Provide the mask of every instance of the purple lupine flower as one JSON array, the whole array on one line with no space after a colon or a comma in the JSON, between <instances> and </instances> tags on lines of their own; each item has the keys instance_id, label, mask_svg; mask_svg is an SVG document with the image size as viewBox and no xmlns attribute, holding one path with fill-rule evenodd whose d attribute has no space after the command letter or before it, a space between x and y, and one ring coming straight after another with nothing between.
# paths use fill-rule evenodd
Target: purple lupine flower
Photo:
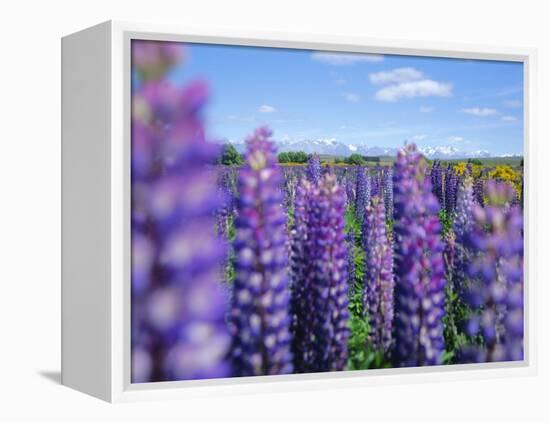
<instances>
[{"instance_id":1,"label":"purple lupine flower","mask_svg":"<svg viewBox=\"0 0 550 423\"><path fill-rule=\"evenodd\" d=\"M475 202L473 192L472 176L466 176L459 185L456 203L456 212L453 224L453 231L454 237L453 241L452 262L452 270L451 270L453 286L453 290L461 295L464 290L464 283L466 276L466 268L471 257L471 253L468 249L467 244L467 239L472 229L473 223L473 210Z\"/></svg>"},{"instance_id":2,"label":"purple lupine flower","mask_svg":"<svg viewBox=\"0 0 550 423\"><path fill-rule=\"evenodd\" d=\"M363 232L363 242L366 255L364 285L364 308L367 313L369 321L369 342L374 349L386 352L390 350L392 339L392 323L394 315L393 292L394 288L393 267L393 251L386 232L384 204L379 196L374 196L366 210L365 228Z\"/></svg>"},{"instance_id":3,"label":"purple lupine flower","mask_svg":"<svg viewBox=\"0 0 550 423\"><path fill-rule=\"evenodd\" d=\"M227 239L228 235L228 227L230 219L232 219L234 210L234 206L235 200L234 195L229 186L222 182L222 184L218 185L219 195L222 200L221 206L217 211L216 215L217 219L217 225L218 233L223 239Z\"/></svg>"},{"instance_id":4,"label":"purple lupine flower","mask_svg":"<svg viewBox=\"0 0 550 423\"><path fill-rule=\"evenodd\" d=\"M289 294L288 290L286 216L281 206L283 195L281 191L281 176L277 161L274 143L270 140L271 131L265 127L258 129L247 141L246 163L239 173L239 186L238 213L235 221L236 235L234 246L236 259L235 264L236 277L234 283L233 300L230 318L233 341L232 358L236 375L241 376L284 374L293 371L290 341Z\"/></svg>"},{"instance_id":5,"label":"purple lupine flower","mask_svg":"<svg viewBox=\"0 0 550 423\"><path fill-rule=\"evenodd\" d=\"M220 204L215 181L215 173L207 166L217 158L218 147L205 141L202 125L201 109L206 99L206 86L198 82L179 88L155 78L147 71L146 66L168 68L166 64L146 61L145 56L163 60L167 47L163 42L147 42L133 41L133 64L145 77L133 93L132 130L132 249L131 324L132 360L131 379L133 383L221 377L228 377L230 368L226 358L230 344L230 338L225 322L224 295L220 287L219 271L225 252L225 245L215 234L215 212Z\"/></svg>"},{"instance_id":6,"label":"purple lupine flower","mask_svg":"<svg viewBox=\"0 0 550 423\"><path fill-rule=\"evenodd\" d=\"M487 203L485 207L475 204L473 209L474 225L467 238L468 245L473 253L473 258L468 267L468 288L466 294L466 302L472 311L466 325L467 334L471 336L481 336L484 344L472 343L463 348L459 357L461 362L486 362L523 360L523 219L521 207L510 205L513 197L513 188L505 183L489 180L486 187Z\"/></svg>"},{"instance_id":7,"label":"purple lupine flower","mask_svg":"<svg viewBox=\"0 0 550 423\"><path fill-rule=\"evenodd\" d=\"M445 204L444 190L443 183L443 175L441 167L441 161L434 161L432 167L430 177L431 175L432 190L434 194L438 200L441 208L444 208Z\"/></svg>"},{"instance_id":8,"label":"purple lupine flower","mask_svg":"<svg viewBox=\"0 0 550 423\"><path fill-rule=\"evenodd\" d=\"M307 163L306 172L307 179L314 184L318 184L320 179L322 175L320 159L318 154L314 153L309 159Z\"/></svg>"},{"instance_id":9,"label":"purple lupine flower","mask_svg":"<svg viewBox=\"0 0 550 423\"><path fill-rule=\"evenodd\" d=\"M345 240L344 226L345 194L343 188L337 184L335 175L326 174L316 186L305 179L298 189L295 214L296 223L292 243L292 308L294 316L293 333L293 349L295 360L295 371L300 372L314 372L343 370L347 361L347 342L349 335L347 324L349 316L348 301L347 250Z\"/></svg>"},{"instance_id":10,"label":"purple lupine flower","mask_svg":"<svg viewBox=\"0 0 550 423\"><path fill-rule=\"evenodd\" d=\"M393 171L392 167L387 167L384 169L383 180L383 195L385 210L386 219L389 220L393 218Z\"/></svg>"},{"instance_id":11,"label":"purple lupine flower","mask_svg":"<svg viewBox=\"0 0 550 423\"><path fill-rule=\"evenodd\" d=\"M297 186L294 207L294 224L291 234L290 250L291 292L292 338L292 350L294 361L294 368L296 372L303 372L311 366L312 354L312 338L313 331L312 320L303 318L313 312L313 291L309 285L310 281L308 277L311 273L312 263L308 261L307 255L313 250L313 240L307 237L310 228L309 215L309 199L312 186L309 181L302 180Z\"/></svg>"},{"instance_id":12,"label":"purple lupine flower","mask_svg":"<svg viewBox=\"0 0 550 423\"><path fill-rule=\"evenodd\" d=\"M372 178L371 179L371 198L375 196L380 196L381 186L378 170L379 169L376 169Z\"/></svg>"},{"instance_id":13,"label":"purple lupine flower","mask_svg":"<svg viewBox=\"0 0 550 423\"><path fill-rule=\"evenodd\" d=\"M443 244L440 238L441 228L438 217L439 204L432 192L432 186L426 175L426 163L414 144L409 144L399 151L394 167L394 191L395 305L393 361L395 366L416 366L440 364L445 347L444 342L442 318L444 314L445 286L443 256Z\"/></svg>"},{"instance_id":14,"label":"purple lupine flower","mask_svg":"<svg viewBox=\"0 0 550 423\"><path fill-rule=\"evenodd\" d=\"M219 187L223 190L225 197L226 202L224 204L228 212L232 217L236 211L237 185L237 169L233 167L229 166L221 166L218 178L218 183Z\"/></svg>"},{"instance_id":15,"label":"purple lupine flower","mask_svg":"<svg viewBox=\"0 0 550 423\"><path fill-rule=\"evenodd\" d=\"M284 204L287 211L292 210L295 196L296 192L297 178L295 174L287 169L284 175L284 193L285 195L284 200Z\"/></svg>"},{"instance_id":16,"label":"purple lupine flower","mask_svg":"<svg viewBox=\"0 0 550 423\"><path fill-rule=\"evenodd\" d=\"M339 185L344 186L347 172L346 173L346 168L337 166L328 166L327 164L326 169L330 172L334 173L336 177L336 179Z\"/></svg>"},{"instance_id":17,"label":"purple lupine flower","mask_svg":"<svg viewBox=\"0 0 550 423\"><path fill-rule=\"evenodd\" d=\"M474 193L474 198L477 203L482 206L484 205L484 182L481 176L479 176L479 177L475 179L473 187Z\"/></svg>"},{"instance_id":18,"label":"purple lupine flower","mask_svg":"<svg viewBox=\"0 0 550 423\"><path fill-rule=\"evenodd\" d=\"M458 178L456 173L454 169L449 164L445 174L445 210L448 216L452 216L454 214L456 205L456 194L458 186Z\"/></svg>"},{"instance_id":19,"label":"purple lupine flower","mask_svg":"<svg viewBox=\"0 0 550 423\"><path fill-rule=\"evenodd\" d=\"M359 166L357 167L356 186L356 191L355 212L356 218L360 225L362 225L364 221L365 208L369 204L371 196L371 182L369 174L367 169Z\"/></svg>"}]
</instances>

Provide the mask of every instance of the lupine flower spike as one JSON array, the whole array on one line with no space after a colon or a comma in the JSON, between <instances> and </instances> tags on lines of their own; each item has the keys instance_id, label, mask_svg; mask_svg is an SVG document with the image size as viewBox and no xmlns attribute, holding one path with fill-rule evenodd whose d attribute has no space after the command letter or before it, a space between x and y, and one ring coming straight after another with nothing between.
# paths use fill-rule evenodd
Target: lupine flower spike
<instances>
[{"instance_id":1,"label":"lupine flower spike","mask_svg":"<svg viewBox=\"0 0 550 423\"><path fill-rule=\"evenodd\" d=\"M445 209L447 216L453 216L455 211L456 201L456 196L458 184L458 180L457 175L454 169L449 165L446 172L445 177Z\"/></svg>"},{"instance_id":2,"label":"lupine flower spike","mask_svg":"<svg viewBox=\"0 0 550 423\"><path fill-rule=\"evenodd\" d=\"M441 207L445 207L445 200L443 182L443 175L441 167L441 161L434 161L431 171L431 175L432 189L434 194L437 198Z\"/></svg>"},{"instance_id":3,"label":"lupine flower spike","mask_svg":"<svg viewBox=\"0 0 550 423\"><path fill-rule=\"evenodd\" d=\"M316 184L318 183L321 177L321 165L319 156L317 154L313 154L309 159L307 163L306 172L307 178L311 183Z\"/></svg>"},{"instance_id":4,"label":"lupine flower spike","mask_svg":"<svg viewBox=\"0 0 550 423\"><path fill-rule=\"evenodd\" d=\"M293 333L293 350L294 351L296 372L311 372L344 370L347 359L347 343L349 332L347 325L349 316L348 307L348 299L347 252L344 229L345 194L343 188L337 184L335 176L327 173L316 187L308 181L303 181L298 190L296 201L296 225L293 237L292 260L292 308L294 316Z\"/></svg>"},{"instance_id":5,"label":"lupine flower spike","mask_svg":"<svg viewBox=\"0 0 550 423\"><path fill-rule=\"evenodd\" d=\"M355 211L357 222L362 226L364 219L365 208L369 204L371 196L371 182L370 178L367 168L357 167L356 188L356 196Z\"/></svg>"},{"instance_id":6,"label":"lupine flower spike","mask_svg":"<svg viewBox=\"0 0 550 423\"><path fill-rule=\"evenodd\" d=\"M395 308L393 361L395 366L416 366L440 364L445 347L444 343L442 318L444 314L445 286L443 256L443 244L440 237L441 228L438 217L439 205L426 174L427 163L418 152L414 144L409 144L399 151L394 167L394 215L395 271Z\"/></svg>"},{"instance_id":7,"label":"lupine flower spike","mask_svg":"<svg viewBox=\"0 0 550 423\"><path fill-rule=\"evenodd\" d=\"M390 349L392 338L392 324L394 313L394 307L393 296L394 292L393 265L393 251L386 232L384 204L378 196L372 198L371 205L367 206L364 234L364 248L366 252L364 304L369 320L369 342L374 349L386 352Z\"/></svg>"},{"instance_id":8,"label":"lupine flower spike","mask_svg":"<svg viewBox=\"0 0 550 423\"><path fill-rule=\"evenodd\" d=\"M179 89L159 78L182 56L181 48L171 44L134 41L132 45L133 64L141 77L139 87L133 94L134 102L132 113L132 298L131 322L132 338L132 382L143 382L224 377L231 373L226 357L231 340L225 322L225 298L221 288L220 269L225 253L225 245L215 234L215 213L221 205L217 192L215 173L207 169L207 164L214 162L220 149L205 141L200 112L206 99L206 87L200 81Z\"/></svg>"},{"instance_id":9,"label":"lupine flower spike","mask_svg":"<svg viewBox=\"0 0 550 423\"><path fill-rule=\"evenodd\" d=\"M386 220L389 220L393 218L393 171L392 167L386 167L384 171L383 179L383 196L385 208L385 212Z\"/></svg>"},{"instance_id":10,"label":"lupine flower spike","mask_svg":"<svg viewBox=\"0 0 550 423\"><path fill-rule=\"evenodd\" d=\"M289 293L288 289L286 217L282 209L283 195L281 188L282 179L277 162L274 144L270 139L271 133L269 129L261 127L247 141L246 163L239 176L239 185L238 214L235 222L236 234L234 245L236 259L235 268L236 274L230 318L233 341L232 358L236 375L243 376L284 374L293 372L292 358L290 347Z\"/></svg>"}]
</instances>

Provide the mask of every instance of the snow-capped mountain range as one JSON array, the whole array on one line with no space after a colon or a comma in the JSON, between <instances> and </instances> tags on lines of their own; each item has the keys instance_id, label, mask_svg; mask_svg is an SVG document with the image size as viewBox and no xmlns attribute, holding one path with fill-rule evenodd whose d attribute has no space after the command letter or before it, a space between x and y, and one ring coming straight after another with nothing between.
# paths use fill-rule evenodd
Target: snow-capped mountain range
<instances>
[{"instance_id":1,"label":"snow-capped mountain range","mask_svg":"<svg viewBox=\"0 0 550 423\"><path fill-rule=\"evenodd\" d=\"M382 147L361 145L347 144L340 142L333 138L326 139L314 139L295 141L277 141L278 152L301 151L310 154L314 153L338 156L348 156L352 154L360 154L364 156L395 156L400 148L393 147ZM426 147L418 149L426 156L431 159L454 159L477 158L484 158L493 157L487 150L465 151L452 146L438 146L436 147ZM244 151L245 145L243 141L236 141L228 140L240 152ZM509 157L514 155L504 155Z\"/></svg>"}]
</instances>

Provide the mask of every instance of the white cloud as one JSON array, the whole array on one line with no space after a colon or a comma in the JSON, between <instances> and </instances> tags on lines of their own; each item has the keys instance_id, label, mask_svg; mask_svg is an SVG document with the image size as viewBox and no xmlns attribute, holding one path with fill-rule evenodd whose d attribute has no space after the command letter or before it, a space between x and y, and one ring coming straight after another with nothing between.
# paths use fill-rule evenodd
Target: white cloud
<instances>
[{"instance_id":1,"label":"white cloud","mask_svg":"<svg viewBox=\"0 0 550 423\"><path fill-rule=\"evenodd\" d=\"M336 78L335 83L338 85L342 85L346 84L347 81L345 79L341 78L337 79Z\"/></svg>"},{"instance_id":2,"label":"white cloud","mask_svg":"<svg viewBox=\"0 0 550 423\"><path fill-rule=\"evenodd\" d=\"M349 92L350 93L344 93L343 95L345 99L349 102L353 103L357 103L360 101L360 97L358 94Z\"/></svg>"},{"instance_id":3,"label":"white cloud","mask_svg":"<svg viewBox=\"0 0 550 423\"><path fill-rule=\"evenodd\" d=\"M452 95L452 84L448 83L443 83L428 79L401 83L387 86L376 92L375 98L381 101L392 102L403 98L426 97L430 96L447 97Z\"/></svg>"},{"instance_id":4,"label":"white cloud","mask_svg":"<svg viewBox=\"0 0 550 423\"><path fill-rule=\"evenodd\" d=\"M432 107L427 106L423 106L421 107L420 107L419 111L422 113L429 113L433 111L435 109Z\"/></svg>"},{"instance_id":5,"label":"white cloud","mask_svg":"<svg viewBox=\"0 0 550 423\"><path fill-rule=\"evenodd\" d=\"M274 107L269 105L261 105L258 110L261 113L273 113L277 111L278 110Z\"/></svg>"},{"instance_id":6,"label":"white cloud","mask_svg":"<svg viewBox=\"0 0 550 423\"><path fill-rule=\"evenodd\" d=\"M517 121L517 118L513 116L505 115L507 116L502 116L501 119L502 121L509 122Z\"/></svg>"},{"instance_id":7,"label":"white cloud","mask_svg":"<svg viewBox=\"0 0 550 423\"><path fill-rule=\"evenodd\" d=\"M375 63L383 61L384 57L382 55L370 54L343 53L323 52L314 52L311 56L313 60L330 65L335 66L347 66L362 62Z\"/></svg>"},{"instance_id":8,"label":"white cloud","mask_svg":"<svg viewBox=\"0 0 550 423\"><path fill-rule=\"evenodd\" d=\"M483 108L475 107L473 108L469 108L461 109L461 112L479 117L484 117L497 115L499 113L496 109L488 108Z\"/></svg>"},{"instance_id":9,"label":"white cloud","mask_svg":"<svg viewBox=\"0 0 550 423\"><path fill-rule=\"evenodd\" d=\"M381 85L393 83L401 83L415 81L420 80L424 78L424 74L420 71L414 68L410 67L405 67L401 68L397 68L390 71L383 71L369 74L369 79L371 83L377 85Z\"/></svg>"},{"instance_id":10,"label":"white cloud","mask_svg":"<svg viewBox=\"0 0 550 423\"><path fill-rule=\"evenodd\" d=\"M383 85L384 87L378 90L375 94L375 98L381 101L392 102L402 98L426 97L431 96L447 97L452 95L452 84L437 81L427 78L423 72L413 67L403 67L387 71L383 71L369 74L369 80L374 85ZM434 110L430 107L422 107L420 111L426 113Z\"/></svg>"}]
</instances>

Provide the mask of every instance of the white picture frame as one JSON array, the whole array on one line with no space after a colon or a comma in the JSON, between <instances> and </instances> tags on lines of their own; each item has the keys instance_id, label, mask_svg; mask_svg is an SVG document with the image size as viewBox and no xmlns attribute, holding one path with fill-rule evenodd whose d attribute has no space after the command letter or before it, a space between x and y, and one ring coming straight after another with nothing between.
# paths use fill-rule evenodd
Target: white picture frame
<instances>
[{"instance_id":1,"label":"white picture frame","mask_svg":"<svg viewBox=\"0 0 550 423\"><path fill-rule=\"evenodd\" d=\"M535 192L537 180L534 156L536 152L536 82L537 52L533 49L418 41L344 37L314 34L231 31L220 28L196 28L110 21L62 38L62 348L62 384L110 402L268 392L274 392L402 383L430 382L533 375L537 370L536 341L536 218ZM290 375L134 384L130 384L130 218L130 40L134 38L236 45L294 48L344 52L394 54L472 59L508 60L524 63L524 80L525 246L525 358L523 362L495 363Z\"/></svg>"}]
</instances>

